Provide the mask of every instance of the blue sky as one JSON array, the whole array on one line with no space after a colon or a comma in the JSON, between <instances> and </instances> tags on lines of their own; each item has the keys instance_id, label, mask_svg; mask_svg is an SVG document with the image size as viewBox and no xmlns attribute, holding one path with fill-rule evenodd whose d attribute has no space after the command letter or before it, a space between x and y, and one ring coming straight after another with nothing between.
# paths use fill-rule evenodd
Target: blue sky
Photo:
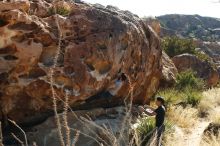
<instances>
[{"instance_id":1,"label":"blue sky","mask_svg":"<svg viewBox=\"0 0 220 146\"><path fill-rule=\"evenodd\" d=\"M208 16L220 18L220 3L217 3L218 0L82 0L91 3L99 3L106 6L107 5L111 5L116 6L121 9L124 10L128 10L142 17L143 16L157 16L167 14L198 14L204 16Z\"/></svg>"}]
</instances>

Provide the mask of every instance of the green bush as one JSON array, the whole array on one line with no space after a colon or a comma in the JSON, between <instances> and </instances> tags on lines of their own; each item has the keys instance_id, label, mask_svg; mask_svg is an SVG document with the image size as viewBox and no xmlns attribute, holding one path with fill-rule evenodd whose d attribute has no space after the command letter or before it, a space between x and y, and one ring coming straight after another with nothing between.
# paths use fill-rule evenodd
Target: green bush
<instances>
[{"instance_id":1,"label":"green bush","mask_svg":"<svg viewBox=\"0 0 220 146\"><path fill-rule=\"evenodd\" d=\"M215 63L214 62L211 57L210 58L207 54L200 52L196 52L196 54L195 55L201 60L209 63L212 67L212 68L217 69L217 67Z\"/></svg>"},{"instance_id":2,"label":"green bush","mask_svg":"<svg viewBox=\"0 0 220 146\"><path fill-rule=\"evenodd\" d=\"M188 106L186 105L197 106L199 104L203 96L200 90L193 89L187 88L186 88L182 90L177 89L173 88L174 89L167 89L159 91L156 96L163 96L165 99L165 105L168 110L173 105L182 105L184 107Z\"/></svg>"},{"instance_id":3,"label":"green bush","mask_svg":"<svg viewBox=\"0 0 220 146\"><path fill-rule=\"evenodd\" d=\"M173 57L177 55L184 54L182 53L196 54L196 50L195 49L196 47L192 39L181 39L177 37L165 37L162 41L162 46L165 52L171 57Z\"/></svg>"},{"instance_id":4,"label":"green bush","mask_svg":"<svg viewBox=\"0 0 220 146\"><path fill-rule=\"evenodd\" d=\"M139 122L139 126L138 124L137 130L138 134L142 135L146 135L145 136L152 132L153 132L153 131L155 127L155 119L152 117L147 117L139 119L140 120Z\"/></svg>"},{"instance_id":5,"label":"green bush","mask_svg":"<svg viewBox=\"0 0 220 146\"><path fill-rule=\"evenodd\" d=\"M59 7L56 9L56 13L54 8L50 8L48 12L50 14L48 15L58 14L64 16L68 15L70 12L69 10L63 7Z\"/></svg>"},{"instance_id":6,"label":"green bush","mask_svg":"<svg viewBox=\"0 0 220 146\"><path fill-rule=\"evenodd\" d=\"M152 117L143 117L145 118L140 118L138 123L138 127L136 129L137 134L139 138L139 141L141 141L140 145L143 146L145 146L147 143L152 137L155 131L155 119Z\"/></svg>"},{"instance_id":7,"label":"green bush","mask_svg":"<svg viewBox=\"0 0 220 146\"><path fill-rule=\"evenodd\" d=\"M185 103L189 105L196 106L199 104L203 96L202 96L201 92L190 89L186 89L185 92L185 96L186 94L184 101L185 99Z\"/></svg>"},{"instance_id":8,"label":"green bush","mask_svg":"<svg viewBox=\"0 0 220 146\"><path fill-rule=\"evenodd\" d=\"M162 90L158 90L160 91L155 95L158 96L163 96L165 99L165 103L167 108L168 108L172 105L180 104L184 106L189 105L193 106L197 106L199 103L202 97L203 97L201 93L204 88L204 82L203 80L196 77L194 72L190 71L183 72L178 74L176 83L174 86L174 88L170 88Z\"/></svg>"},{"instance_id":9,"label":"green bush","mask_svg":"<svg viewBox=\"0 0 220 146\"><path fill-rule=\"evenodd\" d=\"M192 88L198 90L200 90L204 88L204 81L201 79L196 77L195 72L194 72L190 70L187 71L183 72L182 72L177 75L175 87L180 90L182 90L186 88Z\"/></svg>"},{"instance_id":10,"label":"green bush","mask_svg":"<svg viewBox=\"0 0 220 146\"><path fill-rule=\"evenodd\" d=\"M168 56L173 57L177 55L183 54L186 53L192 54L197 56L200 60L204 61L208 61L208 62L212 63L212 60L208 55L198 51L196 51L196 45L192 39L183 39L176 37L164 37L162 41L162 47L164 50L168 55Z\"/></svg>"},{"instance_id":11,"label":"green bush","mask_svg":"<svg viewBox=\"0 0 220 146\"><path fill-rule=\"evenodd\" d=\"M141 145L146 146L146 145L149 141L154 135L156 129L155 128L155 118L153 117L146 117L139 119L139 124L137 128L136 128L138 136L139 136L141 141L142 141ZM173 124L168 121L165 121L165 133L171 132L173 129Z\"/></svg>"},{"instance_id":12,"label":"green bush","mask_svg":"<svg viewBox=\"0 0 220 146\"><path fill-rule=\"evenodd\" d=\"M212 62L211 58L206 54L205 54L201 52L196 52L196 54L195 54L200 60L205 61Z\"/></svg>"},{"instance_id":13,"label":"green bush","mask_svg":"<svg viewBox=\"0 0 220 146\"><path fill-rule=\"evenodd\" d=\"M176 90L175 88L170 88L163 90L159 90L157 94L156 95L156 96L160 96L164 97L165 101L165 105L168 110L169 108L172 104L175 104L181 102L184 97L184 93L179 91L180 90Z\"/></svg>"}]
</instances>

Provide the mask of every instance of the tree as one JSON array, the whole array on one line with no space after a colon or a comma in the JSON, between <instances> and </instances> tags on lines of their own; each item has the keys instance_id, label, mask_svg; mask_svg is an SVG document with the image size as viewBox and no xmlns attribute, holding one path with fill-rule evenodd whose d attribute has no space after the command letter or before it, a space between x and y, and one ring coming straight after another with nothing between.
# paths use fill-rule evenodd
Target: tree
<instances>
[{"instance_id":1,"label":"tree","mask_svg":"<svg viewBox=\"0 0 220 146\"><path fill-rule=\"evenodd\" d=\"M196 48L195 44L192 39L183 39L176 37L165 37L162 41L162 46L166 53L171 57L185 53L196 54L196 52L195 48Z\"/></svg>"}]
</instances>

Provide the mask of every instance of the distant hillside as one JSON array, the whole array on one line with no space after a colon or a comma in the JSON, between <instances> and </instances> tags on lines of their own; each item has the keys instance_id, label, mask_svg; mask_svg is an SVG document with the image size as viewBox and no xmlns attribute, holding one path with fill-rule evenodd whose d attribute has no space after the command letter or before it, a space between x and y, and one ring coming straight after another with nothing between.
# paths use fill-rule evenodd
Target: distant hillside
<instances>
[{"instance_id":1,"label":"distant hillside","mask_svg":"<svg viewBox=\"0 0 220 146\"><path fill-rule=\"evenodd\" d=\"M162 35L166 36L169 35L174 35L182 37L196 38L205 41L220 41L220 19L218 18L204 17L197 15L182 15L172 14L170 15L165 15L157 17L157 18L160 22L162 27Z\"/></svg>"}]
</instances>

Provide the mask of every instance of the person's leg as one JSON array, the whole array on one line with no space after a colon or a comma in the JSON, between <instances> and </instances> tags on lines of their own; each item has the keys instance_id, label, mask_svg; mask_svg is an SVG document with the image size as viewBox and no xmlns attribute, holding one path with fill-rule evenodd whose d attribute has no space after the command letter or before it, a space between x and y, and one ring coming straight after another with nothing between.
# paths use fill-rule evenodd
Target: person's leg
<instances>
[{"instance_id":1,"label":"person's leg","mask_svg":"<svg viewBox=\"0 0 220 146\"><path fill-rule=\"evenodd\" d=\"M162 126L157 128L157 141L156 146L161 146L162 144L162 138L165 126L164 128L163 124Z\"/></svg>"}]
</instances>

